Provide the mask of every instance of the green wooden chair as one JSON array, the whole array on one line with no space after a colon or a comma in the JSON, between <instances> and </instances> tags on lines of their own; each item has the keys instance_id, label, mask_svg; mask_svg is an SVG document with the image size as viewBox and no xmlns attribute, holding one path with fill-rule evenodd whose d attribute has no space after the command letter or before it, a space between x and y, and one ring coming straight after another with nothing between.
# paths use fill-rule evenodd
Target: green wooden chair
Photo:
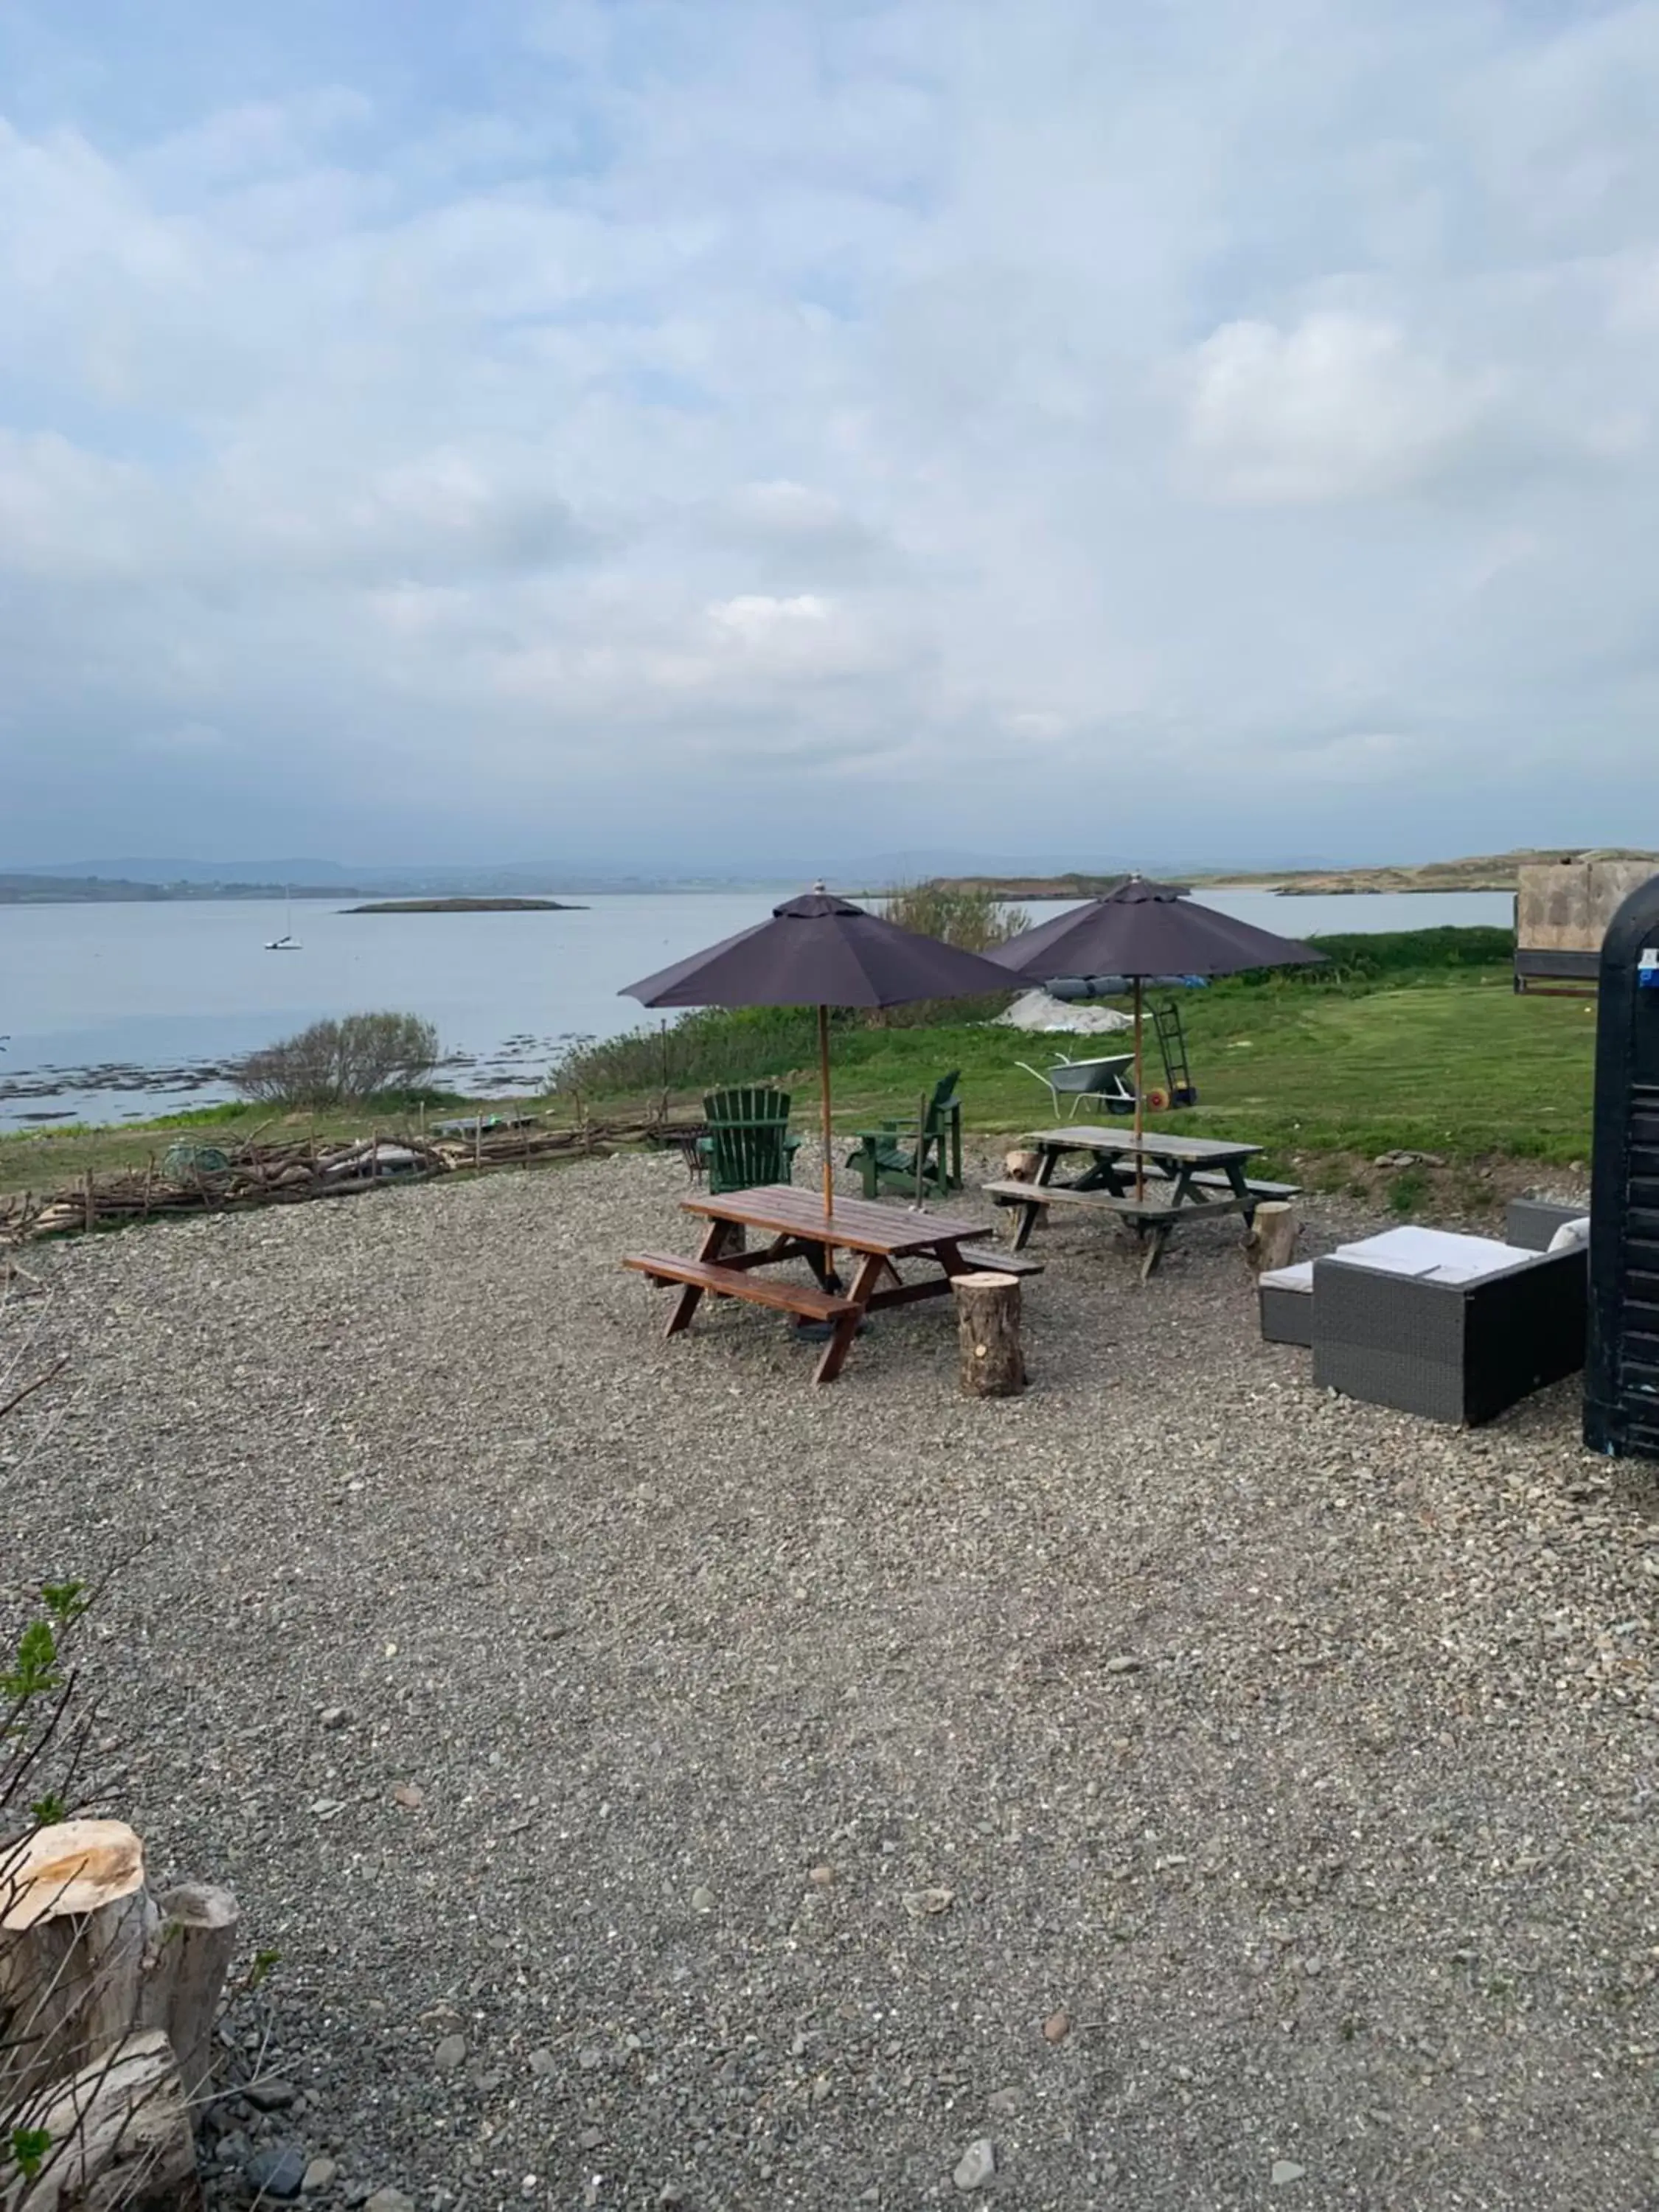
<instances>
[{"instance_id":1,"label":"green wooden chair","mask_svg":"<svg viewBox=\"0 0 1659 2212\"><path fill-rule=\"evenodd\" d=\"M698 1152L707 1168L709 1192L714 1194L793 1181L793 1156L802 1139L788 1132L790 1096L774 1088L763 1086L709 1093L703 1101L708 1133L698 1140Z\"/></svg>"},{"instance_id":2,"label":"green wooden chair","mask_svg":"<svg viewBox=\"0 0 1659 2212\"><path fill-rule=\"evenodd\" d=\"M914 1197L942 1194L963 1188L962 1103L956 1090L960 1071L952 1071L937 1084L920 1118L884 1121L876 1129L858 1131L856 1149L848 1156L848 1165L860 1170L864 1196L873 1199L887 1192Z\"/></svg>"}]
</instances>

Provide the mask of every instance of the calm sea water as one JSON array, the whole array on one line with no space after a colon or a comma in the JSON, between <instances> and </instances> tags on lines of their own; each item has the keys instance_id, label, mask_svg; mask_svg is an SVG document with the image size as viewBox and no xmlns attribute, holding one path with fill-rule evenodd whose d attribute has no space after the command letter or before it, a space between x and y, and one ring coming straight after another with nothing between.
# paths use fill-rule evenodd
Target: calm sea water
<instances>
[{"instance_id":1,"label":"calm sea water","mask_svg":"<svg viewBox=\"0 0 1659 2212\"><path fill-rule=\"evenodd\" d=\"M204 1072L325 1016L383 1009L417 1012L437 1024L447 1052L459 1055L454 1087L495 1094L540 1086L549 1059L564 1039L613 1035L655 1018L617 993L623 984L763 918L784 891L592 896L582 912L354 916L325 901L295 902L290 920L299 951L263 949L291 925L280 901L0 907L0 1126L143 1118L233 1096L223 1076ZM1367 895L1291 898L1250 891L1207 894L1206 902L1287 935L1511 922L1507 894ZM1037 903L1034 921L1065 908Z\"/></svg>"}]
</instances>

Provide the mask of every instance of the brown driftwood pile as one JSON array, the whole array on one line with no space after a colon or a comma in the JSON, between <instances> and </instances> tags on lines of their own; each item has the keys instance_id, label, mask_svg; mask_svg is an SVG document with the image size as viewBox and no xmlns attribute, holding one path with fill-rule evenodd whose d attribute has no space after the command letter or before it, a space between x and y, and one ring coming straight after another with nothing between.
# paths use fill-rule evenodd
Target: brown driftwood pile
<instances>
[{"instance_id":1,"label":"brown driftwood pile","mask_svg":"<svg viewBox=\"0 0 1659 2212\"><path fill-rule=\"evenodd\" d=\"M342 1142L246 1143L221 1151L210 1144L178 1146L142 1167L86 1173L75 1186L50 1192L0 1194L0 1246L175 1214L225 1211L343 1195L393 1182L416 1181L459 1170L526 1167L563 1157L600 1156L628 1142L673 1140L680 1133L676 1126L659 1120L611 1124L585 1120L576 1127L555 1130L538 1124L474 1128L469 1134L439 1140L408 1132Z\"/></svg>"}]
</instances>

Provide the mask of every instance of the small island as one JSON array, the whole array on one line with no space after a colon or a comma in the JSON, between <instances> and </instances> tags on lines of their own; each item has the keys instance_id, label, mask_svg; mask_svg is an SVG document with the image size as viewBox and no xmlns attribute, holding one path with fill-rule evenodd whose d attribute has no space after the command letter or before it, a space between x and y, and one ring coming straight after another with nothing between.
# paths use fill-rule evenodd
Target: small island
<instances>
[{"instance_id":1,"label":"small island","mask_svg":"<svg viewBox=\"0 0 1659 2212\"><path fill-rule=\"evenodd\" d=\"M587 909L565 902L538 898L503 896L495 897L453 896L378 902L343 909L352 915L380 915L436 913L580 911Z\"/></svg>"}]
</instances>

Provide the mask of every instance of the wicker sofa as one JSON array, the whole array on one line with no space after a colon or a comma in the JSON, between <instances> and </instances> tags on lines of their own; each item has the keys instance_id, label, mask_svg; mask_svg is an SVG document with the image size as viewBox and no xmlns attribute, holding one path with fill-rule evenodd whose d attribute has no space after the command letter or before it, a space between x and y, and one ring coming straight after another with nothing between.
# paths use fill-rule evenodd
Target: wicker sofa
<instances>
[{"instance_id":1,"label":"wicker sofa","mask_svg":"<svg viewBox=\"0 0 1659 2212\"><path fill-rule=\"evenodd\" d=\"M1475 1425L1489 1420L1522 1397L1582 1368L1584 1360L1588 1276L1586 1251L1531 1252L1485 1239L1408 1229L1312 1262L1311 1328L1315 1383L1370 1402L1444 1421Z\"/></svg>"}]
</instances>

